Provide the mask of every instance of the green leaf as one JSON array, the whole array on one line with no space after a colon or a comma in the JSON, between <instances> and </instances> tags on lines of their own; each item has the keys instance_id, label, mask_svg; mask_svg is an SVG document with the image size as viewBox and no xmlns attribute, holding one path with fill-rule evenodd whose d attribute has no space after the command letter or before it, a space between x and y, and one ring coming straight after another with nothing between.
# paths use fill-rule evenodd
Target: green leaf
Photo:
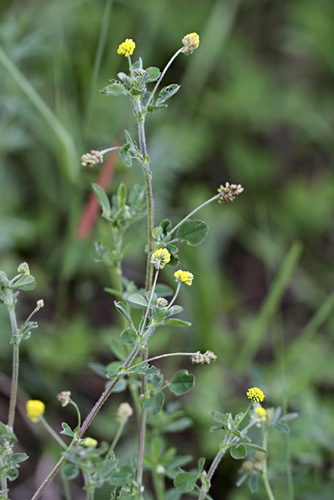
<instances>
[{"instance_id":1,"label":"green leaf","mask_svg":"<svg viewBox=\"0 0 334 500\"><path fill-rule=\"evenodd\" d=\"M14 466L28 459L30 457L25 453L15 453L11 455L8 462L10 466Z\"/></svg>"},{"instance_id":2,"label":"green leaf","mask_svg":"<svg viewBox=\"0 0 334 500\"><path fill-rule=\"evenodd\" d=\"M35 278L32 275L28 274L27 275L23 275L16 281L11 285L10 284L10 288L15 288L22 291L28 291L34 289L36 286Z\"/></svg>"},{"instance_id":3,"label":"green leaf","mask_svg":"<svg viewBox=\"0 0 334 500\"><path fill-rule=\"evenodd\" d=\"M202 457L198 460L198 472L201 473L203 471L206 458Z\"/></svg>"},{"instance_id":4,"label":"green leaf","mask_svg":"<svg viewBox=\"0 0 334 500\"><path fill-rule=\"evenodd\" d=\"M246 447L242 444L239 444L241 445L231 447L230 450L230 455L235 459L244 459L247 455L247 451Z\"/></svg>"},{"instance_id":5,"label":"green leaf","mask_svg":"<svg viewBox=\"0 0 334 500\"><path fill-rule=\"evenodd\" d=\"M111 213L111 207L109 199L107 195L103 189L100 185L94 183L92 186L96 197L100 206L101 206L102 210L102 215L108 218L110 217Z\"/></svg>"},{"instance_id":6,"label":"green leaf","mask_svg":"<svg viewBox=\"0 0 334 500\"><path fill-rule=\"evenodd\" d=\"M196 482L198 477L197 474L190 473L186 472L182 472L178 474L177 475L174 480L174 485L177 490L181 492L190 492L194 490Z\"/></svg>"},{"instance_id":7,"label":"green leaf","mask_svg":"<svg viewBox=\"0 0 334 500\"><path fill-rule=\"evenodd\" d=\"M101 90L100 91L101 94L109 96L115 96L126 95L127 93L126 89L125 88L122 84L114 83L112 84L107 86Z\"/></svg>"},{"instance_id":8,"label":"green leaf","mask_svg":"<svg viewBox=\"0 0 334 500\"><path fill-rule=\"evenodd\" d=\"M102 364L94 362L90 362L88 365L89 368L95 373L104 378L106 378L106 375L107 371L105 367Z\"/></svg>"},{"instance_id":9,"label":"green leaf","mask_svg":"<svg viewBox=\"0 0 334 500\"><path fill-rule=\"evenodd\" d=\"M198 220L185 220L181 225L178 230L176 234L176 238L180 241L185 241L192 246L196 246L200 244L206 237L208 232L208 228L207 224L202 221Z\"/></svg>"},{"instance_id":10,"label":"green leaf","mask_svg":"<svg viewBox=\"0 0 334 500\"><path fill-rule=\"evenodd\" d=\"M118 203L119 208L124 208L126 204L127 198L127 189L124 183L121 183L117 191Z\"/></svg>"},{"instance_id":11,"label":"green leaf","mask_svg":"<svg viewBox=\"0 0 334 500\"><path fill-rule=\"evenodd\" d=\"M131 317L128 312L127 309L126 305L122 302L118 301L115 301L114 304L117 310L128 322L132 324L132 320Z\"/></svg>"},{"instance_id":12,"label":"green leaf","mask_svg":"<svg viewBox=\"0 0 334 500\"><path fill-rule=\"evenodd\" d=\"M72 437L74 436L74 432L72 430L66 422L63 422L61 425L63 430L59 433L62 434Z\"/></svg>"},{"instance_id":13,"label":"green leaf","mask_svg":"<svg viewBox=\"0 0 334 500\"><path fill-rule=\"evenodd\" d=\"M150 105L147 108L147 110L148 112L152 112L163 109L167 107L167 105Z\"/></svg>"},{"instance_id":14,"label":"green leaf","mask_svg":"<svg viewBox=\"0 0 334 500\"><path fill-rule=\"evenodd\" d=\"M211 411L210 413L212 417L213 417L215 421L221 424L225 427L228 428L229 426L229 421L228 414L224 414L217 411Z\"/></svg>"},{"instance_id":15,"label":"green leaf","mask_svg":"<svg viewBox=\"0 0 334 500\"><path fill-rule=\"evenodd\" d=\"M159 93L159 95L156 101L156 105L159 105L163 103L168 99L178 92L179 88L180 90L180 85L176 84L172 84L163 88Z\"/></svg>"},{"instance_id":16,"label":"green leaf","mask_svg":"<svg viewBox=\"0 0 334 500\"><path fill-rule=\"evenodd\" d=\"M121 339L124 344L133 344L136 342L137 338L137 334L135 329L131 327L130 327L126 329L121 333Z\"/></svg>"},{"instance_id":17,"label":"green leaf","mask_svg":"<svg viewBox=\"0 0 334 500\"><path fill-rule=\"evenodd\" d=\"M171 490L170 488L166 494L166 500L180 500L181 496L181 493L177 490L173 488Z\"/></svg>"},{"instance_id":18,"label":"green leaf","mask_svg":"<svg viewBox=\"0 0 334 500\"><path fill-rule=\"evenodd\" d=\"M118 361L116 361L109 363L106 367L106 377L109 378L113 378L117 375L119 374L119 370L122 366L122 363Z\"/></svg>"},{"instance_id":19,"label":"green leaf","mask_svg":"<svg viewBox=\"0 0 334 500\"><path fill-rule=\"evenodd\" d=\"M155 288L155 293L156 291L157 296L161 297L165 297L173 295L174 293L173 289L167 285L163 284L157 284Z\"/></svg>"},{"instance_id":20,"label":"green leaf","mask_svg":"<svg viewBox=\"0 0 334 500\"><path fill-rule=\"evenodd\" d=\"M109 479L109 481L112 485L117 486L121 486L127 483L133 476L133 471L131 466L129 465L122 465L119 470L113 471L113 472Z\"/></svg>"},{"instance_id":21,"label":"green leaf","mask_svg":"<svg viewBox=\"0 0 334 500\"><path fill-rule=\"evenodd\" d=\"M150 376L151 375L157 375L159 374L159 370L155 367L153 366L149 366L148 364L145 364L141 365L132 369L131 368L130 366L128 374L138 374Z\"/></svg>"},{"instance_id":22,"label":"green leaf","mask_svg":"<svg viewBox=\"0 0 334 500\"><path fill-rule=\"evenodd\" d=\"M181 306L176 305L174 306L173 306L166 311L166 317L168 317L181 313L183 311L183 307Z\"/></svg>"},{"instance_id":23,"label":"green leaf","mask_svg":"<svg viewBox=\"0 0 334 500\"><path fill-rule=\"evenodd\" d=\"M176 373L170 382L168 388L169 386L170 391L174 393L177 397L178 396L187 392L193 388L195 381L195 377L192 375L186 370L180 370L180 371Z\"/></svg>"},{"instance_id":24,"label":"green leaf","mask_svg":"<svg viewBox=\"0 0 334 500\"><path fill-rule=\"evenodd\" d=\"M172 422L167 422L163 427L164 432L180 432L192 426L192 422L193 423L191 419L187 417L183 417L176 420L170 421Z\"/></svg>"},{"instance_id":25,"label":"green leaf","mask_svg":"<svg viewBox=\"0 0 334 500\"><path fill-rule=\"evenodd\" d=\"M119 155L122 161L126 167L131 167L132 165L132 160L130 150L131 145L128 143L127 143L123 145L119 151Z\"/></svg>"},{"instance_id":26,"label":"green leaf","mask_svg":"<svg viewBox=\"0 0 334 500\"><path fill-rule=\"evenodd\" d=\"M139 293L135 293L133 294L132 294L127 297L127 301L131 307L133 307L139 309L143 309L147 308L148 304L147 300L141 295Z\"/></svg>"},{"instance_id":27,"label":"green leaf","mask_svg":"<svg viewBox=\"0 0 334 500\"><path fill-rule=\"evenodd\" d=\"M277 422L276 422L274 426L277 430L283 434L288 434L290 432L290 428L287 423L286 425L284 422L279 421Z\"/></svg>"},{"instance_id":28,"label":"green leaf","mask_svg":"<svg viewBox=\"0 0 334 500\"><path fill-rule=\"evenodd\" d=\"M166 311L158 307L154 307L152 311L152 315L155 321L155 322L159 323L163 321L166 315Z\"/></svg>"},{"instance_id":29,"label":"green leaf","mask_svg":"<svg viewBox=\"0 0 334 500\"><path fill-rule=\"evenodd\" d=\"M284 415L280 418L280 422L293 420L294 419L298 418L299 414L295 412L293 413L289 413Z\"/></svg>"},{"instance_id":30,"label":"green leaf","mask_svg":"<svg viewBox=\"0 0 334 500\"><path fill-rule=\"evenodd\" d=\"M249 475L248 485L251 492L252 493L254 493L258 491L259 478L258 474L254 474L256 473Z\"/></svg>"},{"instance_id":31,"label":"green leaf","mask_svg":"<svg viewBox=\"0 0 334 500\"><path fill-rule=\"evenodd\" d=\"M159 78L160 74L160 72L159 68L155 67L150 67L145 70L148 73L149 77L148 81L150 82L154 82L155 81Z\"/></svg>"},{"instance_id":32,"label":"green leaf","mask_svg":"<svg viewBox=\"0 0 334 500\"><path fill-rule=\"evenodd\" d=\"M161 410L163 406L164 400L164 396L162 392L158 392L152 396L148 399L144 400L142 404L143 407L150 413L154 416L158 415L158 414Z\"/></svg>"},{"instance_id":33,"label":"green leaf","mask_svg":"<svg viewBox=\"0 0 334 500\"><path fill-rule=\"evenodd\" d=\"M69 463L65 463L61 471L62 475L66 480L70 480L75 478L77 477L79 473L79 469L75 464Z\"/></svg>"},{"instance_id":34,"label":"green leaf","mask_svg":"<svg viewBox=\"0 0 334 500\"><path fill-rule=\"evenodd\" d=\"M122 361L126 359L127 357L127 352L124 346L121 341L117 338L115 338L111 337L109 343L110 348L113 353L118 359Z\"/></svg>"},{"instance_id":35,"label":"green leaf","mask_svg":"<svg viewBox=\"0 0 334 500\"><path fill-rule=\"evenodd\" d=\"M163 325L182 327L191 326L191 323L189 322L173 318L171 319L166 319L163 324Z\"/></svg>"}]
</instances>

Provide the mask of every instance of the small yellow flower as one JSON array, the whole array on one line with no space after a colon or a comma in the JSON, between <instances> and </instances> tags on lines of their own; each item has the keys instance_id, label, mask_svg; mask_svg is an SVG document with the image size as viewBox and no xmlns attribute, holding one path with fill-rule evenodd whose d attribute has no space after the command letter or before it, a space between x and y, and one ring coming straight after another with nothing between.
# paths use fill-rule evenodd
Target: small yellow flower
<instances>
[{"instance_id":1,"label":"small yellow flower","mask_svg":"<svg viewBox=\"0 0 334 500\"><path fill-rule=\"evenodd\" d=\"M265 396L263 392L258 388L257 387L253 387L248 390L246 394L247 394L248 399L249 399L254 402L262 402Z\"/></svg>"},{"instance_id":2,"label":"small yellow flower","mask_svg":"<svg viewBox=\"0 0 334 500\"><path fill-rule=\"evenodd\" d=\"M187 285L191 287L194 276L193 274L187 271L177 270L174 274L175 279L181 283L185 283Z\"/></svg>"},{"instance_id":3,"label":"small yellow flower","mask_svg":"<svg viewBox=\"0 0 334 500\"><path fill-rule=\"evenodd\" d=\"M182 40L183 46L184 44L183 52L187 55L189 55L193 53L193 51L197 49L199 45L199 36L197 33L193 32L194 33L187 34Z\"/></svg>"},{"instance_id":4,"label":"small yellow flower","mask_svg":"<svg viewBox=\"0 0 334 500\"><path fill-rule=\"evenodd\" d=\"M254 409L254 413L261 421L265 421L266 419L266 411L263 407L259 406Z\"/></svg>"},{"instance_id":5,"label":"small yellow flower","mask_svg":"<svg viewBox=\"0 0 334 500\"><path fill-rule=\"evenodd\" d=\"M94 439L89 437L87 437L82 440L82 445L87 448L90 447L90 448L94 448L96 447L98 443L97 440Z\"/></svg>"},{"instance_id":6,"label":"small yellow flower","mask_svg":"<svg viewBox=\"0 0 334 500\"><path fill-rule=\"evenodd\" d=\"M152 255L151 259L151 263L153 263L156 269L163 269L167 263L169 263L171 259L171 255L167 249L165 248L158 248Z\"/></svg>"},{"instance_id":7,"label":"small yellow flower","mask_svg":"<svg viewBox=\"0 0 334 500\"><path fill-rule=\"evenodd\" d=\"M45 405L42 401L38 400L29 400L26 404L26 409L28 418L34 423L38 421L40 417L44 414L45 410Z\"/></svg>"},{"instance_id":8,"label":"small yellow flower","mask_svg":"<svg viewBox=\"0 0 334 500\"><path fill-rule=\"evenodd\" d=\"M136 45L134 41L132 39L128 39L128 37L124 42L119 45L117 52L118 54L123 55L126 57L131 56L133 53Z\"/></svg>"}]
</instances>

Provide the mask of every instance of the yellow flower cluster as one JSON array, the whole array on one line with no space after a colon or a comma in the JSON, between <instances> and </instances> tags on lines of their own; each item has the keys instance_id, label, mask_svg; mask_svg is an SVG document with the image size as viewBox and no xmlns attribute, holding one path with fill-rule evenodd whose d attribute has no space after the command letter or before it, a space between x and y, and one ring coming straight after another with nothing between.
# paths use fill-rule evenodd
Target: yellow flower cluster
<instances>
[{"instance_id":1,"label":"yellow flower cluster","mask_svg":"<svg viewBox=\"0 0 334 500\"><path fill-rule=\"evenodd\" d=\"M45 406L43 402L39 400L29 400L26 404L26 409L28 418L34 423L38 421L40 417L44 414L45 410Z\"/></svg>"},{"instance_id":2,"label":"yellow flower cluster","mask_svg":"<svg viewBox=\"0 0 334 500\"><path fill-rule=\"evenodd\" d=\"M266 411L263 407L259 406L255 408L254 412L257 417L262 421L265 421L266 419Z\"/></svg>"},{"instance_id":3,"label":"yellow flower cluster","mask_svg":"<svg viewBox=\"0 0 334 500\"><path fill-rule=\"evenodd\" d=\"M248 390L246 394L247 394L248 399L249 399L254 402L262 402L265 396L263 392L258 388L257 387L253 387Z\"/></svg>"},{"instance_id":4,"label":"yellow flower cluster","mask_svg":"<svg viewBox=\"0 0 334 500\"><path fill-rule=\"evenodd\" d=\"M165 248L158 248L152 255L151 259L151 263L153 263L156 269L163 269L167 263L169 263L171 259L171 255L167 249Z\"/></svg>"},{"instance_id":5,"label":"yellow flower cluster","mask_svg":"<svg viewBox=\"0 0 334 500\"><path fill-rule=\"evenodd\" d=\"M82 445L87 448L94 448L96 447L98 443L97 440L94 439L89 437L87 437L82 440Z\"/></svg>"},{"instance_id":6,"label":"yellow flower cluster","mask_svg":"<svg viewBox=\"0 0 334 500\"><path fill-rule=\"evenodd\" d=\"M187 271L177 270L174 274L175 279L181 283L185 283L186 285L191 286L194 277L193 274Z\"/></svg>"},{"instance_id":7,"label":"yellow flower cluster","mask_svg":"<svg viewBox=\"0 0 334 500\"><path fill-rule=\"evenodd\" d=\"M126 57L131 56L133 53L136 46L135 42L131 39L129 39L127 38L124 42L119 45L117 52L118 54L123 55Z\"/></svg>"},{"instance_id":8,"label":"yellow flower cluster","mask_svg":"<svg viewBox=\"0 0 334 500\"><path fill-rule=\"evenodd\" d=\"M183 51L186 55L190 55L193 51L197 49L199 45L199 36L197 33L193 32L194 33L187 34L182 40L182 42L184 46Z\"/></svg>"}]
</instances>

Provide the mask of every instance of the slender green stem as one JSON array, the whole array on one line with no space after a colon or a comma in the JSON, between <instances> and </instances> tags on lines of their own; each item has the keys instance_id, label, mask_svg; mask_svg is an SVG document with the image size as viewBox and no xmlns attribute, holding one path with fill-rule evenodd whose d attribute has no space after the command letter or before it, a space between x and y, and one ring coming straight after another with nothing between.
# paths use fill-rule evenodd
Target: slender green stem
<instances>
[{"instance_id":1,"label":"slender green stem","mask_svg":"<svg viewBox=\"0 0 334 500\"><path fill-rule=\"evenodd\" d=\"M162 241L163 242L167 240L182 224L183 222L187 220L198 211L204 207L205 206L216 200L218 200L220 196L220 194L218 194L208 200L196 208L191 212L184 218L173 228L171 230L164 238Z\"/></svg>"},{"instance_id":2,"label":"slender green stem","mask_svg":"<svg viewBox=\"0 0 334 500\"><path fill-rule=\"evenodd\" d=\"M95 488L93 489L88 489L86 492L86 500L94 500L95 496Z\"/></svg>"},{"instance_id":3,"label":"slender green stem","mask_svg":"<svg viewBox=\"0 0 334 500\"><path fill-rule=\"evenodd\" d=\"M71 399L70 398L70 402L75 408L77 413L78 419L78 423L77 425L79 429L81 426L81 415L78 405Z\"/></svg>"},{"instance_id":4,"label":"slender green stem","mask_svg":"<svg viewBox=\"0 0 334 500\"><path fill-rule=\"evenodd\" d=\"M150 97L147 103L146 108L149 106L152 101L153 97L167 71L172 63L181 52L183 52L183 48L181 48L174 54L165 67L160 76L154 87Z\"/></svg>"},{"instance_id":5,"label":"slender green stem","mask_svg":"<svg viewBox=\"0 0 334 500\"><path fill-rule=\"evenodd\" d=\"M12 373L11 393L9 406L8 425L13 429L14 425L15 415L17 396L18 383L19 373L19 343L14 342L13 345ZM14 305L9 305L8 309L10 320L11 325L11 329L13 337L18 334L18 328L16 315Z\"/></svg>"},{"instance_id":6,"label":"slender green stem","mask_svg":"<svg viewBox=\"0 0 334 500\"><path fill-rule=\"evenodd\" d=\"M142 321L142 325L141 329L139 333L139 336L141 336L145 330L147 317L148 317L152 302L155 288L156 285L159 272L159 269L157 269L155 275L154 280L151 291L150 292L150 297L148 305L145 312L144 320Z\"/></svg>"},{"instance_id":7,"label":"slender green stem","mask_svg":"<svg viewBox=\"0 0 334 500\"><path fill-rule=\"evenodd\" d=\"M263 464L262 475L263 480L264 484L269 500L275 500L275 498L270 485L268 477L267 462L268 455L267 453ZM264 428L263 435L263 441L262 446L266 451L267 449L268 435L268 430Z\"/></svg>"},{"instance_id":8,"label":"slender green stem","mask_svg":"<svg viewBox=\"0 0 334 500\"><path fill-rule=\"evenodd\" d=\"M165 488L164 479L162 475L158 474L155 468L153 468L151 472L152 475L153 485L156 495L157 500L165 500Z\"/></svg>"},{"instance_id":9,"label":"slender green stem","mask_svg":"<svg viewBox=\"0 0 334 500\"><path fill-rule=\"evenodd\" d=\"M134 365L131 365L131 369L135 368L145 363L150 362L155 360L164 358L168 357L177 356L192 356L196 353L190 352L192 353L179 352L175 352L177 353L171 353L160 355L150 358L146 359L145 361L141 361L141 362Z\"/></svg>"},{"instance_id":10,"label":"slender green stem","mask_svg":"<svg viewBox=\"0 0 334 500\"><path fill-rule=\"evenodd\" d=\"M67 450L68 446L66 444L60 437L53 429L48 423L42 415L41 417L40 415L39 420L44 426L49 433L57 442L63 449Z\"/></svg>"},{"instance_id":11,"label":"slender green stem","mask_svg":"<svg viewBox=\"0 0 334 500\"><path fill-rule=\"evenodd\" d=\"M121 421L123 422L120 422L119 426L113 440L111 445L105 458L106 459L110 458L120 438L124 428L126 421Z\"/></svg>"},{"instance_id":12,"label":"slender green stem","mask_svg":"<svg viewBox=\"0 0 334 500\"><path fill-rule=\"evenodd\" d=\"M167 308L166 308L167 310L171 308L171 307L175 301L178 295L181 285L181 284L179 281L177 284L177 288L176 290L173 298L170 302Z\"/></svg>"},{"instance_id":13,"label":"slender green stem","mask_svg":"<svg viewBox=\"0 0 334 500\"><path fill-rule=\"evenodd\" d=\"M252 404L252 402L250 402L248 407L244 413L241 419L236 426L236 429L240 426L243 420L244 420L248 413L251 408Z\"/></svg>"}]
</instances>

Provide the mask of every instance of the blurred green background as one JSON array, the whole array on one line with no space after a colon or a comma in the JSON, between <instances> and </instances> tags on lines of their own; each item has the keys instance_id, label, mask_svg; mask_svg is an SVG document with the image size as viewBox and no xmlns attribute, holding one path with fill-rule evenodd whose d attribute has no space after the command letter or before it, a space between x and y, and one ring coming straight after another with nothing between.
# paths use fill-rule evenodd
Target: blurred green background
<instances>
[{"instance_id":1,"label":"blurred green background","mask_svg":"<svg viewBox=\"0 0 334 500\"><path fill-rule=\"evenodd\" d=\"M13 276L19 263L27 260L38 283L35 292L22 294L18 314L23 320L40 297L47 302L32 340L23 344L20 405L24 406L25 394L46 401L48 421L58 429L62 420L76 422L71 412L60 409L55 394L69 389L86 414L105 383L87 367L90 362L108 363L114 359L109 346L111 337L120 334L112 296L102 290L112 284L105 267L95 262L94 241L100 239L108 246L108 225L99 219L88 236L80 239L77 229L99 170L80 167L80 155L91 149L103 149L123 141L123 128L136 132L130 104L126 99L107 98L97 93L120 71L126 71L126 60L116 54L117 46L127 37L133 38L145 65L163 68L186 34L195 31L200 34L201 46L191 57L179 55L163 83L182 83L181 91L171 100L168 109L147 117L148 148L154 173L156 223L167 216L175 222L214 194L221 183L241 183L246 191L234 204L206 207L199 216L210 224L210 232L202 247L181 249L182 266L195 274L194 286L179 294L187 318L194 324L189 330L164 330L153 339L152 352L213 349L219 358L215 365L190 369L196 374L196 387L182 402L194 425L183 435L171 436L195 457L207 456L209 461L216 453L217 435L209 433L210 409L238 412L246 408L245 392L249 386L260 386L267 395L265 403L300 413L287 439L273 433L269 466L277 499L328 500L333 498L334 467L333 270L334 190L333 159L334 73L334 3L330 0L191 0L56 0L2 0L0 7L0 268ZM26 422L23 408L17 431L23 450L32 453L32 461L22 466L21 481L13 490L12 499L24 499L49 469L56 451L44 444L44 436ZM245 500L251 497L246 485L235 488L239 465L227 459L216 474L211 494L217 500ZM0 309L1 419L6 420L11 365L9 323L4 307ZM124 265L126 274L141 287L144 277L145 224L138 224ZM99 439L112 437L116 407L128 395L117 394L94 423L91 434ZM126 169L119 160L107 191L112 195L122 180L129 186L142 181L139 168ZM160 365L169 376L176 367L190 367L185 360ZM62 498L52 486L45 499ZM173 283L172 270L167 271L165 280ZM252 497L262 500L265 493L261 490Z\"/></svg>"}]
</instances>

